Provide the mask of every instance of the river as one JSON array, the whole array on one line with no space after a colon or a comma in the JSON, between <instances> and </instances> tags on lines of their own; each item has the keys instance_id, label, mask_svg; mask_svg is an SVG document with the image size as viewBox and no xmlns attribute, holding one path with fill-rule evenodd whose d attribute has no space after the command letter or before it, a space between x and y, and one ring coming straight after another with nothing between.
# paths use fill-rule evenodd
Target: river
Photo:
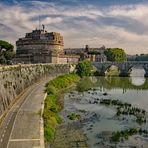
<instances>
[{"instance_id":1,"label":"river","mask_svg":"<svg viewBox=\"0 0 148 148\"><path fill-rule=\"evenodd\" d=\"M76 113L81 115L82 121L82 129L87 138L87 143L88 147L93 148L103 147L107 148L114 147L136 147L141 148L139 147L147 148L148 144L148 138L137 134L133 136L130 136L128 140L123 140L120 142L115 144L111 143L108 137L114 132L123 130L129 128L142 128L148 131L148 122L144 124L140 125L135 122L135 118L133 116L129 116L126 120L119 120L115 118L116 110L115 108L108 106L103 106L99 104L94 102L100 99L115 99L120 100L124 102L130 103L132 106L144 109L148 112L148 79L144 77L144 70L137 68L133 68L130 77L102 77L89 77L87 81L91 81L91 90L81 92L73 91L65 94L65 103L63 111L61 113L66 123L74 122L68 119L67 116L70 113ZM146 118L148 121L147 112L146 114ZM83 119L85 120L83 123Z\"/></svg>"},{"instance_id":2,"label":"river","mask_svg":"<svg viewBox=\"0 0 148 148\"><path fill-rule=\"evenodd\" d=\"M92 81L95 81L94 86L100 88L101 91L106 92L109 94L111 94L113 98L120 99L126 102L128 102L134 105L144 108L148 111L148 78L144 78L144 71L143 69L139 69L133 68L131 73L130 77L96 77L92 78Z\"/></svg>"}]
</instances>

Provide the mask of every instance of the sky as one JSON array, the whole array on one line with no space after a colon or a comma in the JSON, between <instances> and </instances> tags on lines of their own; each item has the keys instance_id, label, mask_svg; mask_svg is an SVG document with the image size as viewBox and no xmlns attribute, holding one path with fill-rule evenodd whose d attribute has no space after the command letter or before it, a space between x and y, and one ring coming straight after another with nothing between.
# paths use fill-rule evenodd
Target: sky
<instances>
[{"instance_id":1,"label":"sky","mask_svg":"<svg viewBox=\"0 0 148 148\"><path fill-rule=\"evenodd\" d=\"M35 29L39 27L39 18L40 16L41 24L45 24L45 29L51 32L58 32L62 34L64 38L64 44L65 48L72 48L79 47L81 48L88 44L91 47L100 47L104 44L106 48L112 47L112 48L116 47L124 49L127 54L133 54L148 53L148 0L0 0L0 40L6 40L10 42L14 45L18 38L24 37L26 32L30 32Z\"/></svg>"}]
</instances>

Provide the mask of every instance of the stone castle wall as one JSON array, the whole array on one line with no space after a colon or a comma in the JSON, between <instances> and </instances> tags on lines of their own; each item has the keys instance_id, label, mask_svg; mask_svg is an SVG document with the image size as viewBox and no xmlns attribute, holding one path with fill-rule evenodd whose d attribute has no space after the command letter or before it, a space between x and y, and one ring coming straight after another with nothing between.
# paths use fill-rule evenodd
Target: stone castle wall
<instances>
[{"instance_id":1,"label":"stone castle wall","mask_svg":"<svg viewBox=\"0 0 148 148\"><path fill-rule=\"evenodd\" d=\"M39 64L37 65L33 64L35 65L21 65L0 67L0 108L0 118L1 118L3 114L12 103L19 94L26 88L46 76L48 76L63 73L69 73L70 69L69 65L67 64Z\"/></svg>"}]
</instances>

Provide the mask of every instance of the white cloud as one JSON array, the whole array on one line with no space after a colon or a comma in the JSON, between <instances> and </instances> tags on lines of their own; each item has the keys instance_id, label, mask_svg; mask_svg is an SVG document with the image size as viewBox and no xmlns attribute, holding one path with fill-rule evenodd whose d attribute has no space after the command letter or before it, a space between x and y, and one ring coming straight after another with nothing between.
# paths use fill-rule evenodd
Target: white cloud
<instances>
[{"instance_id":1,"label":"white cloud","mask_svg":"<svg viewBox=\"0 0 148 148\"><path fill-rule=\"evenodd\" d=\"M110 7L109 12L108 14L115 17L125 17L137 20L138 21L142 24L148 25L148 20L146 19L148 15L148 4L147 2L144 6L144 4L134 5L118 6Z\"/></svg>"},{"instance_id":2,"label":"white cloud","mask_svg":"<svg viewBox=\"0 0 148 148\"><path fill-rule=\"evenodd\" d=\"M55 18L48 17L42 20L43 23L44 21L45 26L47 24L51 24L58 23L62 22L62 18L59 17Z\"/></svg>"},{"instance_id":3,"label":"white cloud","mask_svg":"<svg viewBox=\"0 0 148 148\"><path fill-rule=\"evenodd\" d=\"M65 46L68 47L84 47L86 43L91 45L89 46L100 46L103 44L108 47L120 47L126 49L126 52L131 54L144 52L148 53L147 43L148 39L148 22L147 18L148 12L148 4L133 5L127 6L115 6L100 8L99 6L95 6L91 5L86 6L77 5L79 6L68 7L64 5L58 5L54 3L41 2L37 1L32 1L34 2L30 2L31 7L26 7L26 2L24 6L17 3L16 5L11 6L0 4L0 39L6 39L11 41L14 43L20 37L24 37L25 33L30 31L38 26L38 17L43 15L42 23L46 25L47 30L52 31L56 31L60 32L64 36Z\"/></svg>"}]
</instances>

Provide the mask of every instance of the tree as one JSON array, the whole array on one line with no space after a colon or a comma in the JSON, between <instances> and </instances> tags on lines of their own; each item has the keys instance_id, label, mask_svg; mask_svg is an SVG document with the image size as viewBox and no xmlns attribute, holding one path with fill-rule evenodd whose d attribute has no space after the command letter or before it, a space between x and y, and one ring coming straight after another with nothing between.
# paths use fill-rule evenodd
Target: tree
<instances>
[{"instance_id":1,"label":"tree","mask_svg":"<svg viewBox=\"0 0 148 148\"><path fill-rule=\"evenodd\" d=\"M14 46L6 41L0 40L0 64L6 64L10 62L11 59L12 61L12 57L13 58L15 54L14 50Z\"/></svg>"},{"instance_id":2,"label":"tree","mask_svg":"<svg viewBox=\"0 0 148 148\"><path fill-rule=\"evenodd\" d=\"M86 76L90 76L91 75L91 71L93 68L91 62L87 60L82 60L84 61L80 61L76 66L76 73L81 77Z\"/></svg>"},{"instance_id":3,"label":"tree","mask_svg":"<svg viewBox=\"0 0 148 148\"><path fill-rule=\"evenodd\" d=\"M125 61L126 59L126 55L123 49L115 48L108 48L105 52L106 57L107 55L107 60L110 61Z\"/></svg>"}]
</instances>

